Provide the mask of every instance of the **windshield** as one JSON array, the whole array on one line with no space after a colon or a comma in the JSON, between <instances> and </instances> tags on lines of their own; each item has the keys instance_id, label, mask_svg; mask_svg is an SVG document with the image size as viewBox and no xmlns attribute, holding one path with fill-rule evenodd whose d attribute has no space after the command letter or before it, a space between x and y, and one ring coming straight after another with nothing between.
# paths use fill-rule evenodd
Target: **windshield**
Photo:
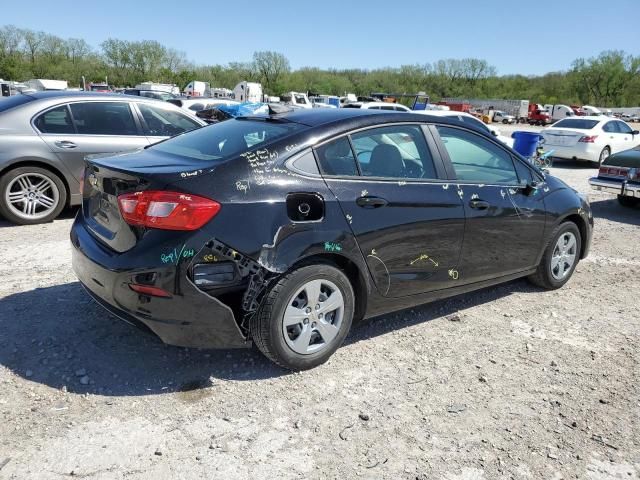
<instances>
[{"instance_id":1,"label":"windshield","mask_svg":"<svg viewBox=\"0 0 640 480\"><path fill-rule=\"evenodd\" d=\"M275 140L285 137L303 128L303 125L292 123L279 123L257 120L233 119L213 125L198 129L157 144L148 149L203 161L222 161L238 155L254 147L268 144Z\"/></svg>"},{"instance_id":2,"label":"windshield","mask_svg":"<svg viewBox=\"0 0 640 480\"><path fill-rule=\"evenodd\" d=\"M0 97L0 112L3 112L15 107L22 105L31 101L36 100L32 96L21 94L12 96L6 97Z\"/></svg>"},{"instance_id":3,"label":"windshield","mask_svg":"<svg viewBox=\"0 0 640 480\"><path fill-rule=\"evenodd\" d=\"M589 130L595 127L599 122L598 120L589 120L573 118L571 119L564 119L560 121L553 125L553 128L571 128L578 129Z\"/></svg>"}]
</instances>

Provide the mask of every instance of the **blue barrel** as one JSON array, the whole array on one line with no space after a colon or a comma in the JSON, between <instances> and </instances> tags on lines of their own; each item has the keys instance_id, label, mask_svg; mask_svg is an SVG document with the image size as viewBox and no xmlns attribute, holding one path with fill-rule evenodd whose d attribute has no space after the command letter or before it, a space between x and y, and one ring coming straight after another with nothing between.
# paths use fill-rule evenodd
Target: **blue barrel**
<instances>
[{"instance_id":1,"label":"blue barrel","mask_svg":"<svg viewBox=\"0 0 640 480\"><path fill-rule=\"evenodd\" d=\"M520 154L525 157L529 157L533 156L535 152L539 142L542 137L541 134L523 131L517 131L512 133L512 138L514 138L514 142L513 149Z\"/></svg>"}]
</instances>

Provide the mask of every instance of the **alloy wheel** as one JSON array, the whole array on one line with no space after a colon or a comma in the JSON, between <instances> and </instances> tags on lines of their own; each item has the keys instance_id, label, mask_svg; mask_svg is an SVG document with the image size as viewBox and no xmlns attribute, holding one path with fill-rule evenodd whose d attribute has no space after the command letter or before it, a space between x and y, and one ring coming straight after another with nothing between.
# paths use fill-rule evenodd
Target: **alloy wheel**
<instances>
[{"instance_id":1,"label":"alloy wheel","mask_svg":"<svg viewBox=\"0 0 640 480\"><path fill-rule=\"evenodd\" d=\"M565 232L558 238L551 257L551 275L557 280L563 280L570 272L575 262L577 253L577 243L575 235L571 232Z\"/></svg>"},{"instance_id":2,"label":"alloy wheel","mask_svg":"<svg viewBox=\"0 0 640 480\"><path fill-rule=\"evenodd\" d=\"M296 353L304 355L316 353L326 348L338 334L344 317L345 304L343 296L339 288L331 281L317 278L306 283L289 299L282 321L282 331L287 345Z\"/></svg>"},{"instance_id":3,"label":"alloy wheel","mask_svg":"<svg viewBox=\"0 0 640 480\"><path fill-rule=\"evenodd\" d=\"M42 218L48 215L57 207L60 197L60 193L53 180L42 174L33 172L19 175L10 182L5 191L5 203L13 213L19 217L30 220Z\"/></svg>"}]
</instances>

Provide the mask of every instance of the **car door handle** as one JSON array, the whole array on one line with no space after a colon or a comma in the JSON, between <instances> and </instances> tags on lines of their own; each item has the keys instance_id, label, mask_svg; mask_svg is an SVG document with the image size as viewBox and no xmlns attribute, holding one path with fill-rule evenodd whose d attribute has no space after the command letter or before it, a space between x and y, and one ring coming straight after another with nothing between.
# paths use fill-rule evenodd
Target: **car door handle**
<instances>
[{"instance_id":1,"label":"car door handle","mask_svg":"<svg viewBox=\"0 0 640 480\"><path fill-rule=\"evenodd\" d=\"M359 197L356 201L357 205L364 208L377 208L382 207L388 204L387 200L383 198L370 196Z\"/></svg>"},{"instance_id":2,"label":"car door handle","mask_svg":"<svg viewBox=\"0 0 640 480\"><path fill-rule=\"evenodd\" d=\"M76 144L70 141L63 140L61 141L54 141L55 145L61 148L70 149L76 148L77 146Z\"/></svg>"},{"instance_id":3,"label":"car door handle","mask_svg":"<svg viewBox=\"0 0 640 480\"><path fill-rule=\"evenodd\" d=\"M486 201L477 199L474 199L469 202L469 206L472 208L480 210L484 210L489 208L490 207L490 203Z\"/></svg>"}]
</instances>

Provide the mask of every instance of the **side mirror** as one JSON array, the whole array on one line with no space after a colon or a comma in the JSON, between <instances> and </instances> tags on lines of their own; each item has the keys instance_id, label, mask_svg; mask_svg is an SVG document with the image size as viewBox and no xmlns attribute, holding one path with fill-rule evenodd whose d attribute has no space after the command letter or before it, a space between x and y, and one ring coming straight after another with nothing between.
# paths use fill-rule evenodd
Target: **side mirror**
<instances>
[{"instance_id":1,"label":"side mirror","mask_svg":"<svg viewBox=\"0 0 640 480\"><path fill-rule=\"evenodd\" d=\"M499 135L497 131L492 129L491 132L494 137L498 137Z\"/></svg>"},{"instance_id":2,"label":"side mirror","mask_svg":"<svg viewBox=\"0 0 640 480\"><path fill-rule=\"evenodd\" d=\"M630 133L633 135L638 135L640 132L640 131L636 130L634 130Z\"/></svg>"}]
</instances>

